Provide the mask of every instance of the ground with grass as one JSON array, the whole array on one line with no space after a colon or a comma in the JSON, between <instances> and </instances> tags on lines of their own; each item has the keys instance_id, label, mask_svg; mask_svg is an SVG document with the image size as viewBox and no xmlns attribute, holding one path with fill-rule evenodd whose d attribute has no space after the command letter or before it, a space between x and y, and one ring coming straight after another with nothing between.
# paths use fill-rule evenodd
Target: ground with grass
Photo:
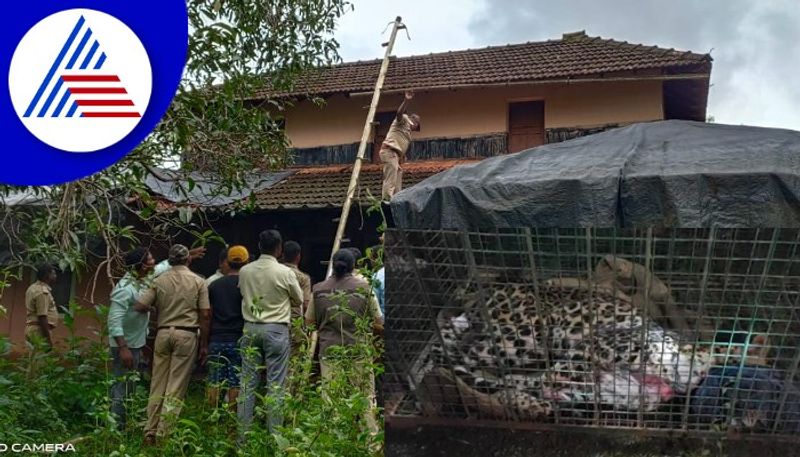
<instances>
[{"instance_id":1,"label":"ground with grass","mask_svg":"<svg viewBox=\"0 0 800 457\"><path fill-rule=\"evenodd\" d=\"M73 443L78 456L270 456L274 455L358 457L380 455L383 441L382 433L376 436L369 433L363 419L370 405L369 399L356 387L355 379L363 379L364 364L355 364L351 360L375 360L380 349L367 330L372 324L364 323L365 342L341 351L336 355L342 368L325 388L327 396L321 395L321 387L313 381L311 359L303 348L293 357L289 385L290 394L284 404L284 426L276 437L266 431L265 398L256 411L258 418L244 445L236 445L237 423L235 414L223 406L215 407L205 401L203 379L192 379L181 416L171 419L171 433L155 447L143 447L143 426L148 392L147 379L141 379L129 405L128 428L118 432L109 411L108 388L114 380L108 369L108 350L105 345L71 337L67 352L34 351L16 359L0 354L0 443ZM366 369L380 371L375 365L367 365Z\"/></svg>"}]
</instances>

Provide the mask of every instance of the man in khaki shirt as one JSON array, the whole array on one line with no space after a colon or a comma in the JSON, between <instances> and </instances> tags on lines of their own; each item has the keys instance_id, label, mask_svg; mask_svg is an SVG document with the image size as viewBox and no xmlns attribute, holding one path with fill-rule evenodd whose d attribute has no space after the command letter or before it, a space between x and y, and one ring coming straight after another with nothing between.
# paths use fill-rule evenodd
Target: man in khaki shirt
<instances>
[{"instance_id":1,"label":"man in khaki shirt","mask_svg":"<svg viewBox=\"0 0 800 457\"><path fill-rule=\"evenodd\" d=\"M145 430L145 443L150 444L155 442L156 435L163 436L167 429L166 417L179 415L182 401L186 392L195 361L198 357L198 345L200 364L204 363L208 352L208 342L210 315L210 307L207 288L202 278L187 268L191 259L188 247L178 244L171 247L169 254L169 264L173 267L154 280L151 286L137 298L136 310L142 312L156 310L158 331L155 340L153 369Z\"/></svg>"},{"instance_id":2,"label":"man in khaki shirt","mask_svg":"<svg viewBox=\"0 0 800 457\"><path fill-rule=\"evenodd\" d=\"M43 264L37 268L36 276L37 280L27 289L25 299L27 315L25 333L27 341L33 345L40 338L46 342L49 348L54 347L51 332L58 324L59 316L52 293L51 287L57 280L56 268L50 264Z\"/></svg>"},{"instance_id":3,"label":"man in khaki shirt","mask_svg":"<svg viewBox=\"0 0 800 457\"><path fill-rule=\"evenodd\" d=\"M406 152L412 140L411 131L420 131L420 117L416 114L406 115L406 105L413 97L412 91L406 91L404 99L398 109L395 119L392 123L379 152L380 159L384 166L383 171L382 200L388 201L398 192L402 189L402 171L401 167L404 162Z\"/></svg>"},{"instance_id":4,"label":"man in khaki shirt","mask_svg":"<svg viewBox=\"0 0 800 457\"><path fill-rule=\"evenodd\" d=\"M299 269L299 265L301 260L301 248L300 244L294 241L286 241L283 247L283 264L293 271L303 292L303 301L295 306L292 306L291 313L292 320L304 316L310 302L312 293L310 276Z\"/></svg>"},{"instance_id":5,"label":"man in khaki shirt","mask_svg":"<svg viewBox=\"0 0 800 457\"><path fill-rule=\"evenodd\" d=\"M271 432L284 421L279 409L288 369L290 350L289 326L292 304L299 306L303 300L303 292L293 271L277 261L282 251L282 238L277 230L264 230L259 236L260 258L241 268L239 278L239 285L242 295L242 312L245 322L241 348L243 352L243 360L240 397L238 405L238 414L241 426L239 439L243 439L252 421L255 404L255 393L260 384L259 367L266 366L267 394L275 396L275 401L268 404L268 425Z\"/></svg>"},{"instance_id":6,"label":"man in khaki shirt","mask_svg":"<svg viewBox=\"0 0 800 457\"><path fill-rule=\"evenodd\" d=\"M355 317L371 317L374 321L374 325L382 325L383 318L376 299L372 294L368 282L353 275L356 259L351 249L345 248L338 251L333 257L333 275L324 281L313 286L314 297L305 315L308 324L315 325L318 331L321 376L323 384L329 383L334 377L338 361L336 357L330 358L329 349L336 346L352 346L360 341ZM354 385L359 386L370 401L371 407L366 419L370 433L378 434L379 428L374 412L374 376L369 363L363 360L355 360L353 365L355 375L349 381ZM347 308L350 312L344 312L341 308Z\"/></svg>"},{"instance_id":7,"label":"man in khaki shirt","mask_svg":"<svg viewBox=\"0 0 800 457\"><path fill-rule=\"evenodd\" d=\"M294 273L303 292L303 301L299 304L293 304L291 311L291 316L292 322L299 318L302 320L309 305L312 293L310 276L299 269L299 265L301 260L301 248L300 244L294 241L286 241L283 246L283 264L290 268ZM293 325L290 330L293 348L299 347L305 339L304 331L300 330L296 330Z\"/></svg>"}]
</instances>

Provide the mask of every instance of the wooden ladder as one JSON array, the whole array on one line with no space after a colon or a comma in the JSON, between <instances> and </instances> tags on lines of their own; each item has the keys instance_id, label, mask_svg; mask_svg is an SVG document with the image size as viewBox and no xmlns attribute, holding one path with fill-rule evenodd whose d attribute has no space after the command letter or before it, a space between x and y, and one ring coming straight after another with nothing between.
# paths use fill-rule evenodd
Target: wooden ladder
<instances>
[{"instance_id":1,"label":"wooden ladder","mask_svg":"<svg viewBox=\"0 0 800 457\"><path fill-rule=\"evenodd\" d=\"M362 136L347 192L342 209L341 215L338 219L338 226L328 264L326 277L331 277L333 264L332 259L334 254L340 249L347 223L352 203L357 186L359 177L367 146L374 124L373 120L376 112L384 82L388 69L390 57L398 31L407 27L401 22L401 17L397 16L393 24L393 28L388 42L382 44L386 49L374 90L372 99L364 126Z\"/></svg>"}]
</instances>

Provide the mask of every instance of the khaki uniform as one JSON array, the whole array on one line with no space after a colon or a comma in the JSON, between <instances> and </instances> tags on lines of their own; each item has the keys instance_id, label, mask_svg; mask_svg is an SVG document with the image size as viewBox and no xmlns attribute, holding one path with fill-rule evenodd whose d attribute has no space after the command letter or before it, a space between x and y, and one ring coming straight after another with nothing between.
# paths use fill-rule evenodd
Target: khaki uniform
<instances>
[{"instance_id":1,"label":"khaki uniform","mask_svg":"<svg viewBox=\"0 0 800 457\"><path fill-rule=\"evenodd\" d=\"M305 315L307 319L315 322L318 329L319 341L321 375L323 383L329 382L334 376L339 360L328 360L327 353L332 346L343 346L357 344L357 332L355 320L347 313L341 312L342 298L338 294L343 293L346 298L346 306L357 316L371 316L377 320L382 316L376 299L373 294L365 295L371 289L367 282L352 275L348 275L341 279L330 278L314 286L312 304ZM360 387L364 395L370 399L372 409L366 418L369 431L377 434L379 429L374 413L375 385L374 374L365 361L354 361L353 366L355 375L350 383Z\"/></svg>"},{"instance_id":2,"label":"khaki uniform","mask_svg":"<svg viewBox=\"0 0 800 457\"><path fill-rule=\"evenodd\" d=\"M299 317L303 317L310 303L312 294L312 288L310 276L302 271L296 266L292 264L284 264L294 272L302 291L303 299L301 304L292 303L291 315L293 320Z\"/></svg>"},{"instance_id":3,"label":"khaki uniform","mask_svg":"<svg viewBox=\"0 0 800 457\"><path fill-rule=\"evenodd\" d=\"M303 318L305 312L308 308L311 300L312 293L310 276L303 272L302 272L295 264L284 264L294 272L302 291L303 298L302 303L298 304L292 303L291 314L292 321L294 321L298 318ZM291 332L293 347L296 348L300 346L305 339L305 335L303 335L301 331L296 331L294 327L292 327Z\"/></svg>"},{"instance_id":4,"label":"khaki uniform","mask_svg":"<svg viewBox=\"0 0 800 457\"><path fill-rule=\"evenodd\" d=\"M402 189L402 171L400 168L400 158L404 156L412 140L411 135L411 122L409 116L404 114L400 120L396 119L393 121L379 152L380 159L384 166L383 171L382 199L389 200L398 192Z\"/></svg>"},{"instance_id":5,"label":"khaki uniform","mask_svg":"<svg viewBox=\"0 0 800 457\"><path fill-rule=\"evenodd\" d=\"M207 288L201 278L183 265L173 267L154 280L152 286L143 293L137 300L141 304L152 306L158 311L157 322L158 330L154 345L154 359L145 435L165 435L167 423L165 419L169 416L178 417L181 408L180 404L185 395L197 355L200 320L199 309L210 309Z\"/></svg>"},{"instance_id":6,"label":"khaki uniform","mask_svg":"<svg viewBox=\"0 0 800 457\"><path fill-rule=\"evenodd\" d=\"M26 307L26 324L25 333L26 339L30 342L36 337L41 338L41 330L38 323L38 316L47 316L47 320L51 331L57 326L59 319L57 308L52 293L51 287L47 284L41 281L37 281L27 288L25 299Z\"/></svg>"}]
</instances>

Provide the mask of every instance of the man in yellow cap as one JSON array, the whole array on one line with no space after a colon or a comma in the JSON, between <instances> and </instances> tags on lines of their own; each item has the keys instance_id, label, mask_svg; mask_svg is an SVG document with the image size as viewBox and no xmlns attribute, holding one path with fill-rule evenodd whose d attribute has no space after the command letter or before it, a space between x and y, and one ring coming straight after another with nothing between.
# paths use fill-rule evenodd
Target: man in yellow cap
<instances>
[{"instance_id":1,"label":"man in yellow cap","mask_svg":"<svg viewBox=\"0 0 800 457\"><path fill-rule=\"evenodd\" d=\"M242 295L239 288L239 270L249 261L249 251L243 246L238 245L228 248L226 260L227 267L226 274L209 285L209 299L212 311L208 354L209 372L207 396L208 400L213 406L217 406L223 392L227 389L228 403L235 411L240 385L240 372L242 361L238 342L243 335L244 319L242 315Z\"/></svg>"},{"instance_id":2,"label":"man in yellow cap","mask_svg":"<svg viewBox=\"0 0 800 457\"><path fill-rule=\"evenodd\" d=\"M204 363L207 355L210 314L208 291L202 278L187 268L191 260L189 249L185 246L177 244L170 247L168 260L171 268L155 279L150 287L136 299L135 310L146 313L152 309L158 310L157 322L158 330L154 345L154 359L145 430L145 444L153 444L157 436L165 436L167 428L167 418L180 415L181 406L195 362L198 358L198 346L200 363Z\"/></svg>"}]
</instances>

